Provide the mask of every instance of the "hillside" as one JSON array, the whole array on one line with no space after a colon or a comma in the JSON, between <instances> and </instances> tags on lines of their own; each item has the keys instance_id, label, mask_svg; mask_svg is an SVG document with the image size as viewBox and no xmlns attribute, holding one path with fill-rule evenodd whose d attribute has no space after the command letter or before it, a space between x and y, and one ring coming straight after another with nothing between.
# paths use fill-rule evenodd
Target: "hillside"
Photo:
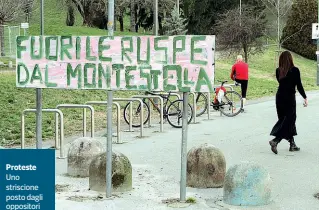
<instances>
[{"instance_id":1,"label":"hillside","mask_svg":"<svg viewBox=\"0 0 319 210\"><path fill-rule=\"evenodd\" d=\"M45 0L44 3L44 31L46 35L57 35L55 34L62 35L103 35L107 34L107 30L102 30L93 28L83 27L82 24L82 18L78 12L75 13L76 17L75 18L75 25L71 27L66 26L66 15L67 13L64 5L61 4L62 0ZM32 35L39 35L40 31L40 4L39 6L40 1L36 1L35 9L30 22L30 29L29 33ZM137 33L132 33L125 29L125 32L121 32L115 31L115 35L134 35ZM129 28L129 22L126 17L124 24L124 28L127 29Z\"/></svg>"}]
</instances>

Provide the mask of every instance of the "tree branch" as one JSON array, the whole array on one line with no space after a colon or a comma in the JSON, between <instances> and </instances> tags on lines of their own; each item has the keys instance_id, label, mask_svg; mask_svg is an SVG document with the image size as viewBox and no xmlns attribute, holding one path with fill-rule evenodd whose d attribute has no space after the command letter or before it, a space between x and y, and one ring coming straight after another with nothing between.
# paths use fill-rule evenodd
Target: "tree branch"
<instances>
[{"instance_id":1,"label":"tree branch","mask_svg":"<svg viewBox=\"0 0 319 210\"><path fill-rule=\"evenodd\" d=\"M295 35L301 32L305 26L309 25L310 23L311 25L311 22L307 22L309 23L306 23L303 25L301 27L298 31L287 37L279 44L281 45L286 41Z\"/></svg>"}]
</instances>

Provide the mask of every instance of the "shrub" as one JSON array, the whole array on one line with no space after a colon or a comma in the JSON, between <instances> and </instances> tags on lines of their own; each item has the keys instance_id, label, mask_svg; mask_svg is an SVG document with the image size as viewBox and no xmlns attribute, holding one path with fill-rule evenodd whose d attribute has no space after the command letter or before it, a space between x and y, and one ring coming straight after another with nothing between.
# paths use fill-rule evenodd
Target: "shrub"
<instances>
[{"instance_id":1,"label":"shrub","mask_svg":"<svg viewBox=\"0 0 319 210\"><path fill-rule=\"evenodd\" d=\"M317 0L296 0L293 4L285 27L284 27L282 36L281 41L283 47L296 53L307 58L315 60L316 58L316 45L311 38L312 23L317 23Z\"/></svg>"}]
</instances>

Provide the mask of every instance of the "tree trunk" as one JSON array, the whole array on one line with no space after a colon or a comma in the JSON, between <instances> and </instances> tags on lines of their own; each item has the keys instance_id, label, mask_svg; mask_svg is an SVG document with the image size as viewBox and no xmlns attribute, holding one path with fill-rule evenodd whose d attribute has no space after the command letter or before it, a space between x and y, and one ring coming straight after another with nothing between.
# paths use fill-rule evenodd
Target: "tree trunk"
<instances>
[{"instance_id":1,"label":"tree trunk","mask_svg":"<svg viewBox=\"0 0 319 210\"><path fill-rule=\"evenodd\" d=\"M1 56L5 56L5 42L4 38L5 40L4 34L4 30L3 21L0 21L0 48Z\"/></svg>"},{"instance_id":2,"label":"tree trunk","mask_svg":"<svg viewBox=\"0 0 319 210\"><path fill-rule=\"evenodd\" d=\"M89 14L85 14L85 16L83 18L83 26L93 27L91 26L93 26L91 16Z\"/></svg>"},{"instance_id":3,"label":"tree trunk","mask_svg":"<svg viewBox=\"0 0 319 210\"><path fill-rule=\"evenodd\" d=\"M115 32L117 29L117 17L115 13L114 15L114 25L113 26Z\"/></svg>"},{"instance_id":4,"label":"tree trunk","mask_svg":"<svg viewBox=\"0 0 319 210\"><path fill-rule=\"evenodd\" d=\"M123 32L124 30L124 25L123 16L122 14L119 18L120 27L120 31Z\"/></svg>"},{"instance_id":5,"label":"tree trunk","mask_svg":"<svg viewBox=\"0 0 319 210\"><path fill-rule=\"evenodd\" d=\"M136 19L136 12L135 1L133 0L131 0L130 11L130 31L133 32L135 31Z\"/></svg>"},{"instance_id":6,"label":"tree trunk","mask_svg":"<svg viewBox=\"0 0 319 210\"><path fill-rule=\"evenodd\" d=\"M74 8L72 6L68 6L67 12L66 25L69 26L73 26L75 22Z\"/></svg>"},{"instance_id":7,"label":"tree trunk","mask_svg":"<svg viewBox=\"0 0 319 210\"><path fill-rule=\"evenodd\" d=\"M29 13L25 13L26 17L25 18L26 23L29 23Z\"/></svg>"},{"instance_id":8,"label":"tree trunk","mask_svg":"<svg viewBox=\"0 0 319 210\"><path fill-rule=\"evenodd\" d=\"M140 9L137 5L135 8L135 31L137 34L139 29L138 20L138 15L140 11Z\"/></svg>"},{"instance_id":9,"label":"tree trunk","mask_svg":"<svg viewBox=\"0 0 319 210\"><path fill-rule=\"evenodd\" d=\"M248 63L248 47L246 43L243 43L243 44L244 58L246 63Z\"/></svg>"},{"instance_id":10,"label":"tree trunk","mask_svg":"<svg viewBox=\"0 0 319 210\"><path fill-rule=\"evenodd\" d=\"M81 14L81 15L83 19L83 25L85 26L92 27L93 25L93 16L90 12L90 8L91 9L89 5L85 5L83 8L83 14Z\"/></svg>"},{"instance_id":11,"label":"tree trunk","mask_svg":"<svg viewBox=\"0 0 319 210\"><path fill-rule=\"evenodd\" d=\"M163 27L162 22L162 20L160 16L158 19L159 31L159 35L164 35Z\"/></svg>"}]
</instances>

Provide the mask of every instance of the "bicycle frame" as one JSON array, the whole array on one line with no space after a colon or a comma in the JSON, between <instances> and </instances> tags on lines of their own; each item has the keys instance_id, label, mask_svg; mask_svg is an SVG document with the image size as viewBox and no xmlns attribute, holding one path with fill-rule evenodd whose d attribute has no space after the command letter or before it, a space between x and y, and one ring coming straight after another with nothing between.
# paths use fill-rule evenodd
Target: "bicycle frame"
<instances>
[{"instance_id":1,"label":"bicycle frame","mask_svg":"<svg viewBox=\"0 0 319 210\"><path fill-rule=\"evenodd\" d=\"M161 94L157 94L165 100L165 103L163 105L163 118L167 118L168 114L167 115L168 111L167 112L168 105L167 107L168 101L171 105L173 101L170 100L171 93L169 92L168 96L166 96ZM156 106L153 99L149 99L149 100L151 103L154 109L155 107L157 111L159 113L160 113L160 109ZM146 100L147 99L143 99L144 103Z\"/></svg>"}]
</instances>

